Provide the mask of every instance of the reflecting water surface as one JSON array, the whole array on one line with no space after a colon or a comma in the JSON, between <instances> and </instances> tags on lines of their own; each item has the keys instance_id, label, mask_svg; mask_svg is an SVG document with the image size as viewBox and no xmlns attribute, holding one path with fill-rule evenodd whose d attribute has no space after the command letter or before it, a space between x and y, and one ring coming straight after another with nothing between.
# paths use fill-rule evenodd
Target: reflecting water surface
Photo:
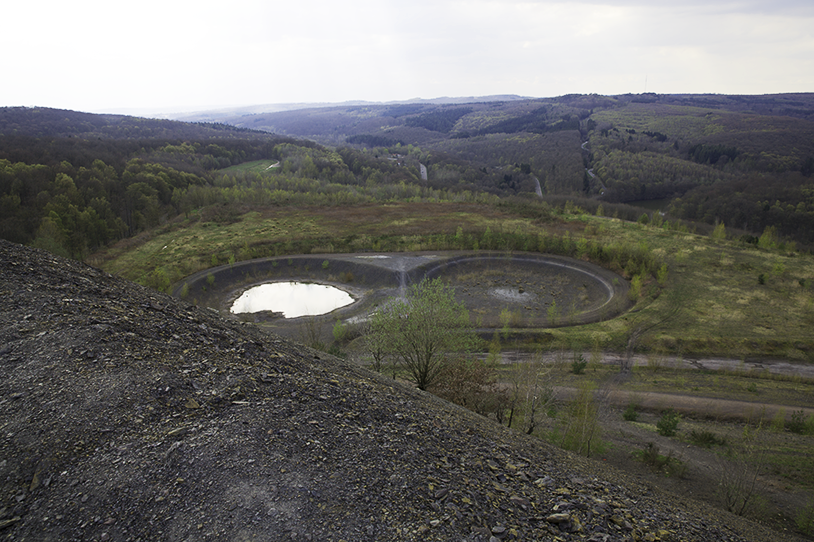
<instances>
[{"instance_id":1,"label":"reflecting water surface","mask_svg":"<svg viewBox=\"0 0 814 542\"><path fill-rule=\"evenodd\" d=\"M331 286L310 283L290 282L274 282L260 285L252 288L243 293L234 303L230 309L232 313L250 313L262 311L281 312L285 318L294 318L302 316L314 316L328 313L338 308L346 306L355 301L347 292Z\"/></svg>"}]
</instances>

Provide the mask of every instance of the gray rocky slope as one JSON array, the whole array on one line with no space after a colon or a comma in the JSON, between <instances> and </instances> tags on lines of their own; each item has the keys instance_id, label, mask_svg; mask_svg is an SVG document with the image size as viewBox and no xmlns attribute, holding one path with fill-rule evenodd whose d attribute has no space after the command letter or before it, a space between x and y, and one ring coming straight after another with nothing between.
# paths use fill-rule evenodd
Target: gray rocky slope
<instances>
[{"instance_id":1,"label":"gray rocky slope","mask_svg":"<svg viewBox=\"0 0 814 542\"><path fill-rule=\"evenodd\" d=\"M674 497L594 462L565 453L433 397L354 366L80 264L0 240L0 538L14 540L484 540L671 540L680 541L768 540L774 537L760 526Z\"/></svg>"}]
</instances>

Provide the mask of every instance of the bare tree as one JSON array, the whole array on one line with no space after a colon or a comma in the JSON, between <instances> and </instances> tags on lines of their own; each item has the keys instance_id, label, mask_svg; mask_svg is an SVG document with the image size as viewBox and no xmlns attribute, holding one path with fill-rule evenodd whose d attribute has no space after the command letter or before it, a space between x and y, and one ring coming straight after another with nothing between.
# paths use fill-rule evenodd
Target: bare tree
<instances>
[{"instance_id":1,"label":"bare tree","mask_svg":"<svg viewBox=\"0 0 814 542\"><path fill-rule=\"evenodd\" d=\"M387 340L385 334L377 331L369 319L365 324L363 328L364 341L365 349L369 352L373 359L373 370L377 372L382 372L384 368L384 363L388 356L387 345ZM395 360L394 365L393 375L395 379Z\"/></svg>"},{"instance_id":2,"label":"bare tree","mask_svg":"<svg viewBox=\"0 0 814 542\"><path fill-rule=\"evenodd\" d=\"M759 487L759 476L766 460L766 447L761 445L760 438L762 428L759 424L757 428L752 429L748 426L744 428L742 445L738 447L731 446L726 456L719 459L720 469L719 492L724 505L730 512L741 516L747 513L754 504Z\"/></svg>"},{"instance_id":3,"label":"bare tree","mask_svg":"<svg viewBox=\"0 0 814 542\"><path fill-rule=\"evenodd\" d=\"M512 426L516 418L520 418L521 430L530 435L539 424L541 416L553 402L554 398L552 379L553 367L543 361L542 357L538 352L531 360L515 362L511 366L507 374L508 387L509 385L507 404L509 409L508 426Z\"/></svg>"}]
</instances>

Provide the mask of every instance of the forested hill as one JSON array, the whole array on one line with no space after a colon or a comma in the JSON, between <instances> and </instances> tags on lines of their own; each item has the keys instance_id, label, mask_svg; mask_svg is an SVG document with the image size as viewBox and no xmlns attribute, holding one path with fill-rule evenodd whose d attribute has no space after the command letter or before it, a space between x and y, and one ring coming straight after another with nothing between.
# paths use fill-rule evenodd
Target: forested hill
<instances>
[{"instance_id":1,"label":"forested hill","mask_svg":"<svg viewBox=\"0 0 814 542\"><path fill-rule=\"evenodd\" d=\"M39 107L2 107L0 111L0 136L20 136L62 138L128 139L175 138L187 139L226 138L244 138L251 137L251 130L220 123L190 123L171 120L149 119L122 115L98 114Z\"/></svg>"},{"instance_id":2,"label":"forested hill","mask_svg":"<svg viewBox=\"0 0 814 542\"><path fill-rule=\"evenodd\" d=\"M192 203L192 192L214 185L216 171L253 160L278 159L283 148L299 149L303 153L317 146L313 143L220 124L198 124L114 115L97 115L53 108L0 108L0 238L23 244L34 244L58 254L79 258L100 247L165 223L186 210L203 207L221 200L208 201L202 196Z\"/></svg>"}]
</instances>

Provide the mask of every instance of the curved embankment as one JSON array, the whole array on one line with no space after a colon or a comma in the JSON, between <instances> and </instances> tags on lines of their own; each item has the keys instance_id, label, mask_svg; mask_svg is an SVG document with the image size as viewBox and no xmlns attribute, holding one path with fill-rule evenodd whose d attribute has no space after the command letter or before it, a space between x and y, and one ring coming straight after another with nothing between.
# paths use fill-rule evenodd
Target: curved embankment
<instances>
[{"instance_id":1,"label":"curved embankment","mask_svg":"<svg viewBox=\"0 0 814 542\"><path fill-rule=\"evenodd\" d=\"M288 256L259 259L212 268L188 277L174 287L173 294L231 317L230 308L235 299L249 288L263 283L294 280L333 285L350 293L356 300L353 304L320 317L308 318L310 326L315 320L323 325L333 324L336 320L363 319L377 304L390 297L401 295L408 286L423 279L440 277L455 286L456 296L467 308L479 329L501 328L508 320L513 328L535 328L574 325L610 318L630 307L627 297L628 283L617 274L583 261L558 256L523 253L463 252L434 252L429 253L341 254ZM270 311L239 316L289 336L304 325L303 319L283 319Z\"/></svg>"}]
</instances>

